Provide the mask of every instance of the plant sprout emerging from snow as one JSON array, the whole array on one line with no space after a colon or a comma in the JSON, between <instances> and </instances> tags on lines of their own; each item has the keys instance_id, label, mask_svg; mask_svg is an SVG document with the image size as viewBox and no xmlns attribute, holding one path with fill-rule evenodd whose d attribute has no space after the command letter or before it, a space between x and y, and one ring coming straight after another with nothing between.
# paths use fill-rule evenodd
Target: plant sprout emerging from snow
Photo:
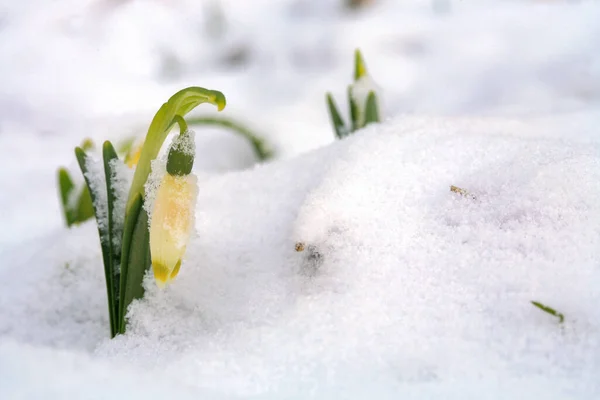
<instances>
[{"instance_id":1,"label":"plant sprout emerging from snow","mask_svg":"<svg viewBox=\"0 0 600 400\"><path fill-rule=\"evenodd\" d=\"M150 229L150 248L153 273L158 286L162 287L176 277L179 271L189 238L194 219L194 208L197 189L196 178L192 172L195 151L194 138L194 133L189 131L183 118L176 116L181 132L174 140L169 151L165 173L156 193L152 211Z\"/></svg>"},{"instance_id":2,"label":"plant sprout emerging from snow","mask_svg":"<svg viewBox=\"0 0 600 400\"><path fill-rule=\"evenodd\" d=\"M125 332L127 308L133 300L141 298L144 292L142 284L143 278L154 260L156 281L161 284L175 277L189 237L195 194L195 182L190 174L194 157L193 135L188 131L183 117L201 103L212 103L221 111L226 103L224 95L220 92L197 87L190 87L177 92L158 110L151 123L138 156L127 166L119 157L110 141L106 141L102 148L102 161L97 161L81 147L76 147L75 153L89 191L98 228L105 272L111 337ZM170 130L177 122L182 130L171 147L167 165L167 173L155 200L153 221L157 224L149 228L149 217L145 207L145 185L150 173L151 164L156 158Z\"/></svg>"},{"instance_id":3,"label":"plant sprout emerging from snow","mask_svg":"<svg viewBox=\"0 0 600 400\"><path fill-rule=\"evenodd\" d=\"M66 168L59 168L57 176L59 194L65 220L68 227L86 221L94 216L91 198L88 189L85 184L76 184ZM241 123L228 118L221 118L217 116L188 118L189 125L215 126L227 129L239 135L248 141L259 161L264 161L273 157L274 152L265 140ZM143 138L133 136L123 141L117 149L117 156L124 158L124 164L131 169L135 168L140 159L145 142ZM80 147L86 152L94 148L94 144L90 139L86 139Z\"/></svg>"},{"instance_id":4,"label":"plant sprout emerging from snow","mask_svg":"<svg viewBox=\"0 0 600 400\"><path fill-rule=\"evenodd\" d=\"M61 204L67 228L79 224L86 221L94 216L94 208L92 202L91 195L85 182L75 182L67 168L62 167L58 169L57 179ZM138 161L143 143L132 147L136 138L130 138L120 145L119 151L117 153L125 156L125 164L131 168L134 168ZM83 141L80 147L85 153L95 150L95 145L92 140L88 138Z\"/></svg>"},{"instance_id":5,"label":"plant sprout emerging from snow","mask_svg":"<svg viewBox=\"0 0 600 400\"><path fill-rule=\"evenodd\" d=\"M79 224L94 216L94 212L91 198L89 190L85 184L74 181L69 172L66 168L59 168L57 175L57 179L59 191L59 197L65 221L68 227ZM94 143L89 139L85 139L82 143L81 147L86 151L94 148Z\"/></svg>"},{"instance_id":6,"label":"plant sprout emerging from snow","mask_svg":"<svg viewBox=\"0 0 600 400\"><path fill-rule=\"evenodd\" d=\"M368 73L361 52L357 49L355 52L354 75L354 80L353 84L349 85L347 90L349 107L349 111L351 122L347 125L343 120L331 93L326 93L326 99L331 120L337 138L340 139L364 127L369 124L380 122L380 107L377 92L379 88Z\"/></svg>"},{"instance_id":7,"label":"plant sprout emerging from snow","mask_svg":"<svg viewBox=\"0 0 600 400\"><path fill-rule=\"evenodd\" d=\"M560 324L564 322L564 316L563 314L558 312L554 309L543 304L539 302L533 301L530 302L536 307L545 312L558 318Z\"/></svg>"}]
</instances>

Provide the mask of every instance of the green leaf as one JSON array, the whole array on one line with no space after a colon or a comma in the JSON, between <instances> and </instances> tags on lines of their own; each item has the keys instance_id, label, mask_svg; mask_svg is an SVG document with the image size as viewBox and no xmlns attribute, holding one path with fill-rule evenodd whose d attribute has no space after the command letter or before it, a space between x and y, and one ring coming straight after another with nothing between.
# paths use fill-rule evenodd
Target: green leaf
<instances>
[{"instance_id":1,"label":"green leaf","mask_svg":"<svg viewBox=\"0 0 600 400\"><path fill-rule=\"evenodd\" d=\"M79 198L77 207L76 211L75 222L77 224L85 221L91 218L95 215L92 201L90 193L87 185L83 185Z\"/></svg>"},{"instance_id":2,"label":"green leaf","mask_svg":"<svg viewBox=\"0 0 600 400\"><path fill-rule=\"evenodd\" d=\"M90 180L87 174L87 164L86 166L87 156L82 148L76 147L74 152L90 193L98 227L99 236L105 272L105 277L107 284L112 281L111 258L110 239L109 228L104 224L100 223L99 206L98 199L93 190L91 190ZM113 329L113 322L111 318L111 336ZM109 299L109 317L110 315L110 297Z\"/></svg>"},{"instance_id":3,"label":"green leaf","mask_svg":"<svg viewBox=\"0 0 600 400\"><path fill-rule=\"evenodd\" d=\"M229 119L217 117L195 117L187 119L188 125L207 125L218 126L230 129L248 140L252 146L255 154L259 160L264 161L273 157L273 152L263 139L246 127L242 126L239 122Z\"/></svg>"},{"instance_id":4,"label":"green leaf","mask_svg":"<svg viewBox=\"0 0 600 400\"><path fill-rule=\"evenodd\" d=\"M64 168L59 168L57 178L58 181L61 204L66 223L69 228L76 220L76 212L69 207L69 198L72 191L75 187L74 183L70 176L69 172Z\"/></svg>"},{"instance_id":5,"label":"green leaf","mask_svg":"<svg viewBox=\"0 0 600 400\"><path fill-rule=\"evenodd\" d=\"M80 193L76 204L69 204L70 199L73 195L73 191L78 189L66 168L59 168L57 175L61 206L67 227L78 224L85 221L94 216L94 210L89 190L85 184L80 189Z\"/></svg>"},{"instance_id":6,"label":"green leaf","mask_svg":"<svg viewBox=\"0 0 600 400\"><path fill-rule=\"evenodd\" d=\"M564 315L563 314L558 312L552 308L544 305L541 303L535 301L531 301L532 304L543 311L556 317L559 319L559 323L563 323L564 319Z\"/></svg>"},{"instance_id":7,"label":"green leaf","mask_svg":"<svg viewBox=\"0 0 600 400\"><path fill-rule=\"evenodd\" d=\"M340 114L333 98L331 94L327 92L326 99L328 108L331 121L337 138L341 139L348 134L345 124Z\"/></svg>"},{"instance_id":8,"label":"green leaf","mask_svg":"<svg viewBox=\"0 0 600 400\"><path fill-rule=\"evenodd\" d=\"M363 76L367 75L367 70L366 65L364 61L364 59L359 49L355 49L354 66L354 80L356 81L363 77Z\"/></svg>"},{"instance_id":9,"label":"green leaf","mask_svg":"<svg viewBox=\"0 0 600 400\"><path fill-rule=\"evenodd\" d=\"M364 126L365 126L371 123L376 123L380 122L379 117L379 113L378 106L377 97L374 91L370 91L367 98L365 110L365 121Z\"/></svg>"},{"instance_id":10,"label":"green leaf","mask_svg":"<svg viewBox=\"0 0 600 400\"><path fill-rule=\"evenodd\" d=\"M352 85L348 85L347 94L349 106L349 110L351 122L351 128L352 126L351 133L361 128L359 120L359 111L358 106L354 100L352 93Z\"/></svg>"},{"instance_id":11,"label":"green leaf","mask_svg":"<svg viewBox=\"0 0 600 400\"><path fill-rule=\"evenodd\" d=\"M220 111L226 106L226 98L221 92L197 87L190 87L181 90L175 94L165 103L160 108L154 117L149 128L135 173L128 197L127 208L128 214L138 194L145 197L144 187L151 169L151 161L156 158L164 141L175 122L174 119L175 115L179 115L183 117L190 111L201 103L210 103L216 105L219 111Z\"/></svg>"},{"instance_id":12,"label":"green leaf","mask_svg":"<svg viewBox=\"0 0 600 400\"><path fill-rule=\"evenodd\" d=\"M118 160L118 156L110 141L106 141L103 145L103 156L104 170L106 178L106 184L108 207L108 243L110 255L108 265L105 263L105 273L111 332L111 338L115 336L118 332L118 319L119 307L118 302L119 296L120 274L119 270L121 249L119 246L115 246L115 237L121 236L121 232L115 228L114 215L114 203L117 201L114 189L112 177L114 172L111 164L113 160ZM120 242L120 237L116 242Z\"/></svg>"},{"instance_id":13,"label":"green leaf","mask_svg":"<svg viewBox=\"0 0 600 400\"><path fill-rule=\"evenodd\" d=\"M134 299L138 299L142 297L144 293L144 289L142 283L144 275L151 265L148 222L148 216L143 207L143 200L140 193L134 199L127 218L126 217L123 238L123 251L121 257L122 262L120 284L119 318L118 331L125 334L126 326L125 316L128 307Z\"/></svg>"}]
</instances>

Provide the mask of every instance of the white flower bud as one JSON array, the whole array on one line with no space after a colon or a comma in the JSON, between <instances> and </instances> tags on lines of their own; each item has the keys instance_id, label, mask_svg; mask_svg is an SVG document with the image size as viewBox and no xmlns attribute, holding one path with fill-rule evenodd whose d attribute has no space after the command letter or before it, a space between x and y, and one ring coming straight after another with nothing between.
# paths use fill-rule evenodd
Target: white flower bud
<instances>
[{"instance_id":1,"label":"white flower bud","mask_svg":"<svg viewBox=\"0 0 600 400\"><path fill-rule=\"evenodd\" d=\"M197 190L197 179L193 174L176 176L166 173L157 191L154 202L150 230L150 249L154 276L159 287L162 287L177 276L190 236L194 221Z\"/></svg>"}]
</instances>

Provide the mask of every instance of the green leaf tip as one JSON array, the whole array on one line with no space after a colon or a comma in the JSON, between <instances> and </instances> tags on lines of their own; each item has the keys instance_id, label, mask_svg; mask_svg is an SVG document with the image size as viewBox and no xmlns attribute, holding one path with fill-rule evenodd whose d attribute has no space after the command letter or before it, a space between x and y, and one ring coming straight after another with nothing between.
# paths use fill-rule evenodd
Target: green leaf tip
<instances>
[{"instance_id":1,"label":"green leaf tip","mask_svg":"<svg viewBox=\"0 0 600 400\"><path fill-rule=\"evenodd\" d=\"M218 111L224 110L226 103L225 95L219 91L206 89L199 87L188 87L177 92L165 103L160 108L155 115L150 125L135 172L127 203L127 211L131 208L137 195L141 193L142 199L145 195L144 186L150 173L151 165L151 161L156 158L172 126L176 123L175 116L178 115L183 118L189 112L201 103L209 103L217 106Z\"/></svg>"},{"instance_id":2,"label":"green leaf tip","mask_svg":"<svg viewBox=\"0 0 600 400\"><path fill-rule=\"evenodd\" d=\"M355 50L354 75L354 80L356 81L363 77L363 76L367 75L367 71L366 64L362 55L361 51L358 49Z\"/></svg>"},{"instance_id":3,"label":"green leaf tip","mask_svg":"<svg viewBox=\"0 0 600 400\"><path fill-rule=\"evenodd\" d=\"M378 105L377 96L374 91L370 91L367 98L365 110L365 126L371 123L376 123L380 122L379 112Z\"/></svg>"},{"instance_id":4,"label":"green leaf tip","mask_svg":"<svg viewBox=\"0 0 600 400\"><path fill-rule=\"evenodd\" d=\"M328 108L331 121L337 138L340 139L347 135L347 131L343 120L336 105L331 93L326 93L326 100Z\"/></svg>"},{"instance_id":5,"label":"green leaf tip","mask_svg":"<svg viewBox=\"0 0 600 400\"><path fill-rule=\"evenodd\" d=\"M558 318L559 319L559 323L563 323L564 321L564 316L563 314L558 312L554 309L543 304L539 302L533 301L531 301L532 304L541 310L545 312Z\"/></svg>"},{"instance_id":6,"label":"green leaf tip","mask_svg":"<svg viewBox=\"0 0 600 400\"><path fill-rule=\"evenodd\" d=\"M218 91L212 91L216 94L214 94L214 99L213 103L217 105L217 109L219 112L223 110L225 108L226 104L226 99L223 93L222 93Z\"/></svg>"},{"instance_id":7,"label":"green leaf tip","mask_svg":"<svg viewBox=\"0 0 600 400\"><path fill-rule=\"evenodd\" d=\"M72 190L74 190L75 186L71 177L69 173L66 168L61 167L57 172L57 177L59 188L60 199L63 212L67 226L70 227L76 220L76 216L74 211L70 208L69 203L69 198Z\"/></svg>"},{"instance_id":8,"label":"green leaf tip","mask_svg":"<svg viewBox=\"0 0 600 400\"><path fill-rule=\"evenodd\" d=\"M86 184L81 187L76 186L70 174L66 168L62 167L57 170L57 178L59 190L59 197L65 220L67 227L79 224L86 221L94 216L94 210L89 190ZM80 191L75 203L73 202L74 191Z\"/></svg>"}]
</instances>

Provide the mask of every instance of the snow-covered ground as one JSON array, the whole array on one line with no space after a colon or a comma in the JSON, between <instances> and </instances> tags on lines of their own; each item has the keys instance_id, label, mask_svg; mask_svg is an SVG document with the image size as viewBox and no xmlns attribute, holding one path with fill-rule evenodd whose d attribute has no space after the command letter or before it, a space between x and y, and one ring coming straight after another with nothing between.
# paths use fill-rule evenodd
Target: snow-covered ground
<instances>
[{"instance_id":1,"label":"snow-covered ground","mask_svg":"<svg viewBox=\"0 0 600 400\"><path fill-rule=\"evenodd\" d=\"M215 25L219 12L212 1L23 0L0 5L0 208L0 269L5 283L0 293L0 399L79 398L387 398L523 398L590 399L600 396L600 49L600 4L592 1L450 1L449 9L434 1L376 0L374 5L353 13L341 7L341 0L221 0L224 23ZM154 113L174 92L188 85L221 90L229 103L221 115L241 120L262 135L277 152L271 162L257 165L250 147L241 138L223 130L198 127L196 231L176 282L161 291L148 276L145 298L131 305L129 332L110 341L103 269L95 222L65 229L56 190L56 169L63 164L78 174L72 149L88 136L98 142L144 134ZM330 90L345 111L345 89L351 78L354 48L362 50L373 78L383 90L386 121L336 143L323 96ZM566 316L563 323L530 304L533 299L552 307ZM452 184L468 190L475 199L449 191ZM194 115L213 115L211 106L200 106ZM304 252L295 252L297 242L305 243Z\"/></svg>"}]
</instances>

